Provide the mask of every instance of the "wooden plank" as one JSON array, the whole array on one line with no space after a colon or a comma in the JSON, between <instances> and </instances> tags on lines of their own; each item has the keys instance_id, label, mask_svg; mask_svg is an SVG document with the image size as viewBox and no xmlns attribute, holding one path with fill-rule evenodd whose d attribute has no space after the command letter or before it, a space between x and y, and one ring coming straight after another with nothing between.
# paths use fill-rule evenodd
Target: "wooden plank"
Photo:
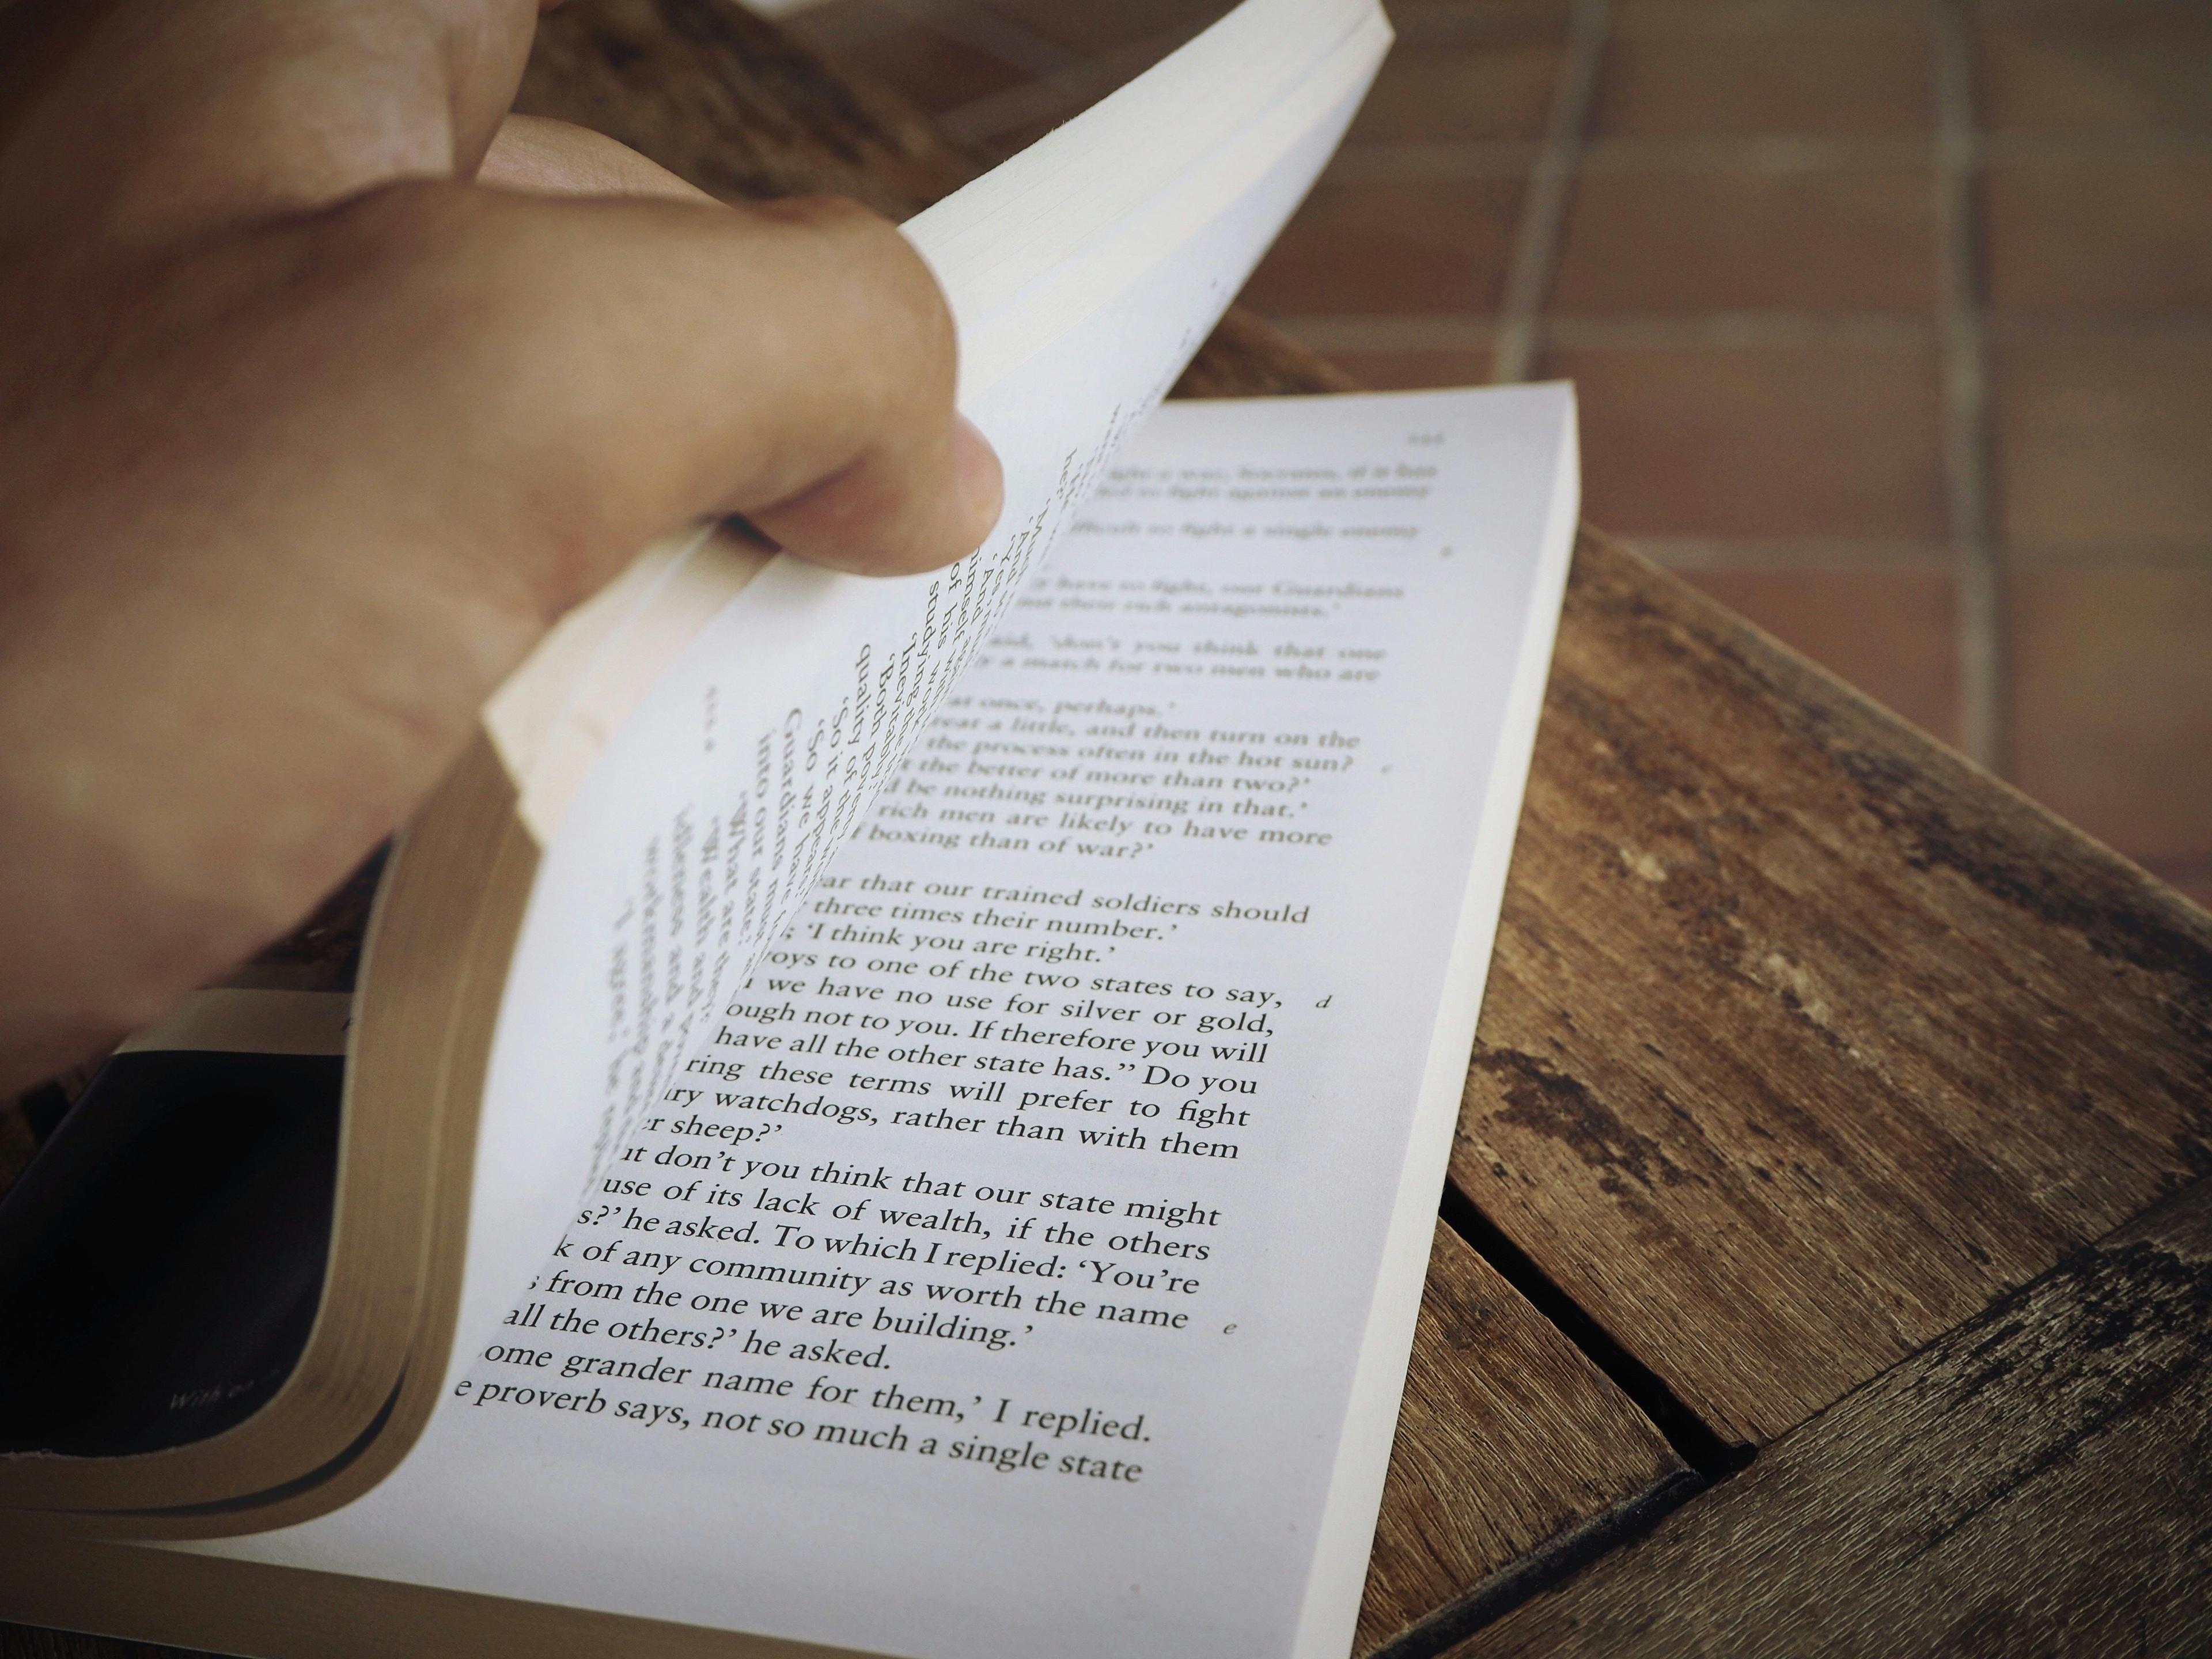
<instances>
[{"instance_id":1,"label":"wooden plank","mask_svg":"<svg viewBox=\"0 0 2212 1659\"><path fill-rule=\"evenodd\" d=\"M1820 1653L2180 1654L2212 1650L2212 1183L2201 1182L2128 1227L2084 1249L1774 1445L1746 1474L1684 1506L1652 1534L1566 1586L1530 1601L1452 1650L1455 1659L1514 1656Z\"/></svg>"},{"instance_id":2,"label":"wooden plank","mask_svg":"<svg viewBox=\"0 0 2212 1659\"><path fill-rule=\"evenodd\" d=\"M1602 539L1586 538L1577 555L1452 1170L1463 1191L1602 1326L1726 1437L1765 1442L2212 1164L2212 918L1711 604Z\"/></svg>"},{"instance_id":3,"label":"wooden plank","mask_svg":"<svg viewBox=\"0 0 2212 1659\"><path fill-rule=\"evenodd\" d=\"M1438 1224L1354 1649L1364 1653L1433 1615L1486 1579L1620 1505L1696 1483L1658 1431L1591 1364L1452 1231Z\"/></svg>"},{"instance_id":4,"label":"wooden plank","mask_svg":"<svg viewBox=\"0 0 2212 1659\"><path fill-rule=\"evenodd\" d=\"M1182 398L1247 397L1307 394L1358 390L1358 384L1350 376L1249 313L1234 309L1226 313L1173 388L1170 396Z\"/></svg>"}]
</instances>

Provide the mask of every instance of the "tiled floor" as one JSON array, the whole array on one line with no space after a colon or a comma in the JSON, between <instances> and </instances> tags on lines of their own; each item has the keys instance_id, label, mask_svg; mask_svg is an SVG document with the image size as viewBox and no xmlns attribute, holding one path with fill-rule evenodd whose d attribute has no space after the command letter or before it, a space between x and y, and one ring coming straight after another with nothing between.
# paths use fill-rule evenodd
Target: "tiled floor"
<instances>
[{"instance_id":1,"label":"tiled floor","mask_svg":"<svg viewBox=\"0 0 2212 1659\"><path fill-rule=\"evenodd\" d=\"M1582 395L1589 514L2197 896L2212 903L2212 4L2204 0L1394 0L1400 42L1339 160L1248 289L1246 301L1378 387L1571 375ZM987 152L1011 152L1152 61L1222 9L1206 0L823 0L788 20L821 48L899 87Z\"/></svg>"}]
</instances>

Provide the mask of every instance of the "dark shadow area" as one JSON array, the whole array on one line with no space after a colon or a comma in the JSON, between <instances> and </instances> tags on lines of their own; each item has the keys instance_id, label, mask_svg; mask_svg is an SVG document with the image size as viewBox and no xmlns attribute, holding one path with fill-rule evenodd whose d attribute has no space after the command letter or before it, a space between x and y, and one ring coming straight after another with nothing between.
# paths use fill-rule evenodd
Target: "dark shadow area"
<instances>
[{"instance_id":1,"label":"dark shadow area","mask_svg":"<svg viewBox=\"0 0 2212 1659\"><path fill-rule=\"evenodd\" d=\"M0 1206L0 1328L9 1334L0 1370L0 1451L116 1456L191 1443L237 1425L270 1400L297 1363L315 1317L325 1277L335 1194L343 1057L151 1051L114 1058L64 1116Z\"/></svg>"}]
</instances>

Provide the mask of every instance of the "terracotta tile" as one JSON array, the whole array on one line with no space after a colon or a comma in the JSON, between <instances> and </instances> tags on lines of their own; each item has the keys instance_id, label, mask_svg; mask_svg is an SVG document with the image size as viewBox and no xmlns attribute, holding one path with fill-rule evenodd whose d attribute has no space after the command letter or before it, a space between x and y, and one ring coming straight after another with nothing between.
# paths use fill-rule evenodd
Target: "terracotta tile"
<instances>
[{"instance_id":1,"label":"terracotta tile","mask_svg":"<svg viewBox=\"0 0 2212 1659\"><path fill-rule=\"evenodd\" d=\"M2132 545L2198 547L2212 541L2212 336L2194 329L2179 331L2044 332L2000 342L1994 356L1998 503L2002 532L2014 546L2099 548Z\"/></svg>"},{"instance_id":2,"label":"terracotta tile","mask_svg":"<svg viewBox=\"0 0 2212 1659\"><path fill-rule=\"evenodd\" d=\"M1884 312L1922 310L1935 303L1934 192L1930 174L1917 167L1841 169L1585 172L1575 186L1551 301L1554 309L1571 313L1682 313L1768 309Z\"/></svg>"},{"instance_id":3,"label":"terracotta tile","mask_svg":"<svg viewBox=\"0 0 2212 1659\"><path fill-rule=\"evenodd\" d=\"M1955 742L1958 730L1959 673L1954 580L1948 572L1921 570L1816 569L1740 571L1704 570L1681 573L1687 580L1917 726L1948 742Z\"/></svg>"},{"instance_id":4,"label":"terracotta tile","mask_svg":"<svg viewBox=\"0 0 2212 1659\"><path fill-rule=\"evenodd\" d=\"M1984 5L1978 25L1983 120L1990 130L2054 131L2212 125L2212 11L2197 0L2111 0L2100 4L2038 6Z\"/></svg>"},{"instance_id":5,"label":"terracotta tile","mask_svg":"<svg viewBox=\"0 0 2212 1659\"><path fill-rule=\"evenodd\" d=\"M1938 358L1932 344L1886 348L1846 344L1736 348L1620 348L1552 350L1538 362L1539 376L1573 378L1580 403L1586 516L1622 534L1758 540L1814 538L1933 543L1945 538Z\"/></svg>"},{"instance_id":6,"label":"terracotta tile","mask_svg":"<svg viewBox=\"0 0 2212 1659\"><path fill-rule=\"evenodd\" d=\"M2124 157L2086 156L2013 161L1990 167L1984 183L1987 270L1990 301L2001 309L2160 312L2212 310L2212 154ZM2212 75L2207 77L2205 100L2212 104Z\"/></svg>"},{"instance_id":7,"label":"terracotta tile","mask_svg":"<svg viewBox=\"0 0 2212 1659\"><path fill-rule=\"evenodd\" d=\"M1192 22L1210 22L1230 10L1230 0L970 0L977 8L1021 26L1056 46L1086 55L1109 51Z\"/></svg>"},{"instance_id":8,"label":"terracotta tile","mask_svg":"<svg viewBox=\"0 0 2212 1659\"><path fill-rule=\"evenodd\" d=\"M1933 49L1924 22L1906 15L1835 10L1787 14L1788 21L1769 27L1716 29L1615 30L1606 46L1593 118L1595 132L1601 137L1677 137L1748 134L1853 134L1927 131L1933 126Z\"/></svg>"},{"instance_id":9,"label":"terracotta tile","mask_svg":"<svg viewBox=\"0 0 2212 1659\"><path fill-rule=\"evenodd\" d=\"M2022 570L2011 580L2015 773L2022 788L2125 854L2150 860L2202 865L2212 861L2212 569L2133 567Z\"/></svg>"},{"instance_id":10,"label":"terracotta tile","mask_svg":"<svg viewBox=\"0 0 2212 1659\"><path fill-rule=\"evenodd\" d=\"M1518 179L1494 177L1450 182L1323 184L1316 189L1256 270L1242 297L1244 302L1278 316L1487 313L1498 305L1524 188Z\"/></svg>"},{"instance_id":11,"label":"terracotta tile","mask_svg":"<svg viewBox=\"0 0 2212 1659\"><path fill-rule=\"evenodd\" d=\"M1540 138L1546 132L1564 54L1564 36L1557 21L1540 20L1467 40L1400 40L1385 62L1347 137L1352 143L1427 143Z\"/></svg>"},{"instance_id":12,"label":"terracotta tile","mask_svg":"<svg viewBox=\"0 0 2212 1659\"><path fill-rule=\"evenodd\" d=\"M824 54L888 85L927 112L941 115L975 100L1024 83L1030 78L1025 71L972 46L920 23L906 22L885 30L828 44Z\"/></svg>"}]
</instances>

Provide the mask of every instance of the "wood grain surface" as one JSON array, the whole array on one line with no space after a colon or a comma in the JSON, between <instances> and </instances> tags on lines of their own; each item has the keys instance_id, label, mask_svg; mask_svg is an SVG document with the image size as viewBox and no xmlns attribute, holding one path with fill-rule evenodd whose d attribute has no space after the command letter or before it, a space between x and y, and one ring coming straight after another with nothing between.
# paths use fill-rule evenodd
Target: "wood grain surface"
<instances>
[{"instance_id":1,"label":"wood grain surface","mask_svg":"<svg viewBox=\"0 0 2212 1659\"><path fill-rule=\"evenodd\" d=\"M1437 1226L1354 1650L1364 1653L1443 1610L1493 1576L1622 1506L1686 1492L1698 1484L1662 1435L1565 1337L1447 1226Z\"/></svg>"},{"instance_id":2,"label":"wood grain surface","mask_svg":"<svg viewBox=\"0 0 2212 1659\"><path fill-rule=\"evenodd\" d=\"M1586 537L1575 565L1452 1168L1461 1188L1554 1280L1722 1436L1764 1443L2212 1164L2212 918L1716 606L1608 543Z\"/></svg>"},{"instance_id":3,"label":"wood grain surface","mask_svg":"<svg viewBox=\"0 0 2212 1659\"><path fill-rule=\"evenodd\" d=\"M2212 1183L2200 1182L2139 1220L2083 1249L1778 1443L1743 1475L1679 1510L1644 1540L1614 1554L1580 1580L1529 1602L1451 1651L1453 1656L1872 1653L2181 1655L2212 1651Z\"/></svg>"}]
</instances>

